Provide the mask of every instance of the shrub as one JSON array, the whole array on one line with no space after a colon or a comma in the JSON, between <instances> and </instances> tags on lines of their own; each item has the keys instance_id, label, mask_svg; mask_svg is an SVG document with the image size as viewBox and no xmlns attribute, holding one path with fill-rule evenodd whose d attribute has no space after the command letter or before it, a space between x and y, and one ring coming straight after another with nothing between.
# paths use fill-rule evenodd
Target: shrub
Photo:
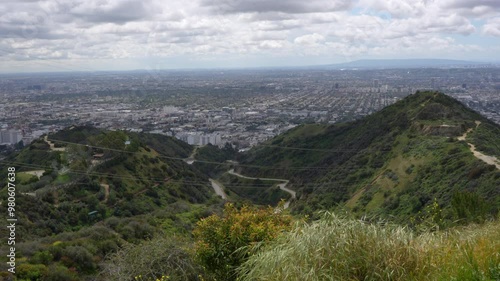
<instances>
[{"instance_id":1,"label":"shrub","mask_svg":"<svg viewBox=\"0 0 500 281\"><path fill-rule=\"evenodd\" d=\"M47 275L42 279L45 281L75 281L79 280L75 273L71 271L67 268L61 265L52 265L51 267L50 265Z\"/></svg>"},{"instance_id":2,"label":"shrub","mask_svg":"<svg viewBox=\"0 0 500 281\"><path fill-rule=\"evenodd\" d=\"M31 263L38 264L48 265L52 262L54 257L53 256L49 251L38 251L40 252L36 252L30 260Z\"/></svg>"},{"instance_id":3,"label":"shrub","mask_svg":"<svg viewBox=\"0 0 500 281\"><path fill-rule=\"evenodd\" d=\"M235 269L249 257L253 251L257 249L261 242L265 242L273 240L282 232L291 228L292 217L279 210L270 207L262 209L245 205L239 210L232 204L228 202L225 206L222 218L216 214L199 221L193 233L197 240L196 247L196 256L199 262L212 274L214 279L219 280L234 280L236 274Z\"/></svg>"},{"instance_id":4,"label":"shrub","mask_svg":"<svg viewBox=\"0 0 500 281\"><path fill-rule=\"evenodd\" d=\"M191 255L187 249L191 248L189 243L183 240L173 237L155 237L138 245L132 244L127 244L119 251L110 255L102 265L103 270L99 273L103 280L119 281L128 280L133 280L134 277L141 276L142 280L155 280L163 275L167 275L173 280L198 280L198 276L202 273L202 269L194 263Z\"/></svg>"},{"instance_id":5,"label":"shrub","mask_svg":"<svg viewBox=\"0 0 500 281\"><path fill-rule=\"evenodd\" d=\"M63 250L63 257L61 258L68 267L75 267L84 272L89 272L95 269L95 265L93 261L93 257L91 253L85 248L81 246L69 246Z\"/></svg>"},{"instance_id":6,"label":"shrub","mask_svg":"<svg viewBox=\"0 0 500 281\"><path fill-rule=\"evenodd\" d=\"M43 278L48 272L48 270L46 266L42 264L22 264L17 267L16 277L20 280L28 280L33 281L44 280Z\"/></svg>"},{"instance_id":7,"label":"shrub","mask_svg":"<svg viewBox=\"0 0 500 281\"><path fill-rule=\"evenodd\" d=\"M469 192L458 192L453 194L452 198L451 203L454 213L456 219L465 224L467 223L474 222L478 223L484 221L488 215L488 206L485 200L480 197L477 193Z\"/></svg>"}]
</instances>

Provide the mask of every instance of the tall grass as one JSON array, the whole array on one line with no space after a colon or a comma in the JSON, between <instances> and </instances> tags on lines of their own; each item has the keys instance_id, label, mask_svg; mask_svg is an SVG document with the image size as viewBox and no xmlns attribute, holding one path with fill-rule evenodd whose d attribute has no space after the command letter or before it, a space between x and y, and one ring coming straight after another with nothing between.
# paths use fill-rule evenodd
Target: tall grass
<instances>
[{"instance_id":1,"label":"tall grass","mask_svg":"<svg viewBox=\"0 0 500 281\"><path fill-rule=\"evenodd\" d=\"M488 223L480 228L474 227L458 229L450 232L428 233L416 236L408 229L398 226L366 223L362 221L345 218L326 212L322 219L307 225L298 226L292 231L266 247L243 264L239 271L241 280L299 280L303 281L314 280L495 280L500 277L500 223Z\"/></svg>"}]
</instances>

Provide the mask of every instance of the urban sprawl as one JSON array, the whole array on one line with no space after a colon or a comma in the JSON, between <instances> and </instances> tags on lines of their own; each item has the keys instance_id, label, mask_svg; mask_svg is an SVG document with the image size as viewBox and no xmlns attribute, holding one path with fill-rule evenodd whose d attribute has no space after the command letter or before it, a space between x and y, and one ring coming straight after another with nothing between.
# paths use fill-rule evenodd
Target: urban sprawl
<instances>
[{"instance_id":1,"label":"urban sprawl","mask_svg":"<svg viewBox=\"0 0 500 281\"><path fill-rule=\"evenodd\" d=\"M176 137L192 145L202 145L211 144L221 146L230 143L241 149L247 149L278 134L303 123L332 123L351 120L370 114L418 90L437 90L454 97L495 122L500 123L500 68L471 68L431 69L353 70L230 70L184 71L88 72L28 74L6 74L0 76L0 96L4 102L0 103L0 144L7 145L26 144L43 135L73 125L91 125L106 129L163 134Z\"/></svg>"}]
</instances>

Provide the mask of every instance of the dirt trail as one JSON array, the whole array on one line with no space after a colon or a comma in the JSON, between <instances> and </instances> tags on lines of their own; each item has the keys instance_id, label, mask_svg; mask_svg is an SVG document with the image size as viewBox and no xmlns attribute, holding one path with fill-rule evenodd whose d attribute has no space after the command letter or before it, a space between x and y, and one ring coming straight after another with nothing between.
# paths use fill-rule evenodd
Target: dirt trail
<instances>
[{"instance_id":1,"label":"dirt trail","mask_svg":"<svg viewBox=\"0 0 500 281\"><path fill-rule=\"evenodd\" d=\"M216 194L222 198L222 199L226 200L227 198L227 196L222 187L218 182L212 179L209 179Z\"/></svg>"},{"instance_id":2,"label":"dirt trail","mask_svg":"<svg viewBox=\"0 0 500 281\"><path fill-rule=\"evenodd\" d=\"M475 157L487 163L488 164L496 166L496 168L500 170L500 162L496 157L487 155L482 153L482 152L477 151L475 145L468 142L467 143L471 151ZM457 139L461 141L465 141L467 137L468 134L473 131L473 128L469 128L463 135L457 138ZM476 125L476 129L481 123L480 121L475 121Z\"/></svg>"},{"instance_id":3,"label":"dirt trail","mask_svg":"<svg viewBox=\"0 0 500 281\"><path fill-rule=\"evenodd\" d=\"M45 174L45 170L35 170L31 171L27 171L23 173L28 174L38 177L39 180L40 178L43 174L44 172Z\"/></svg>"},{"instance_id":4,"label":"dirt trail","mask_svg":"<svg viewBox=\"0 0 500 281\"><path fill-rule=\"evenodd\" d=\"M290 194L291 195L291 199L285 202L284 209L288 208L290 204L291 200L296 199L296 192L286 187L289 181L285 179L267 178L257 178L245 176L235 172L233 168L227 172L230 174L239 177L247 179L255 179L264 180L279 181L283 182L277 186L282 190Z\"/></svg>"},{"instance_id":5,"label":"dirt trail","mask_svg":"<svg viewBox=\"0 0 500 281\"><path fill-rule=\"evenodd\" d=\"M64 147L60 148L56 148L54 144L53 142L52 144L52 142L48 140L48 136L46 135L45 134L44 141L48 144L49 144L51 150L56 151L65 151L65 148Z\"/></svg>"},{"instance_id":6,"label":"dirt trail","mask_svg":"<svg viewBox=\"0 0 500 281\"><path fill-rule=\"evenodd\" d=\"M195 161L195 156L197 152L199 147L197 146L195 146L192 152L189 157L184 159L185 162L190 165L194 163L196 160Z\"/></svg>"},{"instance_id":7,"label":"dirt trail","mask_svg":"<svg viewBox=\"0 0 500 281\"><path fill-rule=\"evenodd\" d=\"M100 186L104 188L105 192L104 204L105 203L107 203L109 196L109 185L104 183L101 183Z\"/></svg>"}]
</instances>

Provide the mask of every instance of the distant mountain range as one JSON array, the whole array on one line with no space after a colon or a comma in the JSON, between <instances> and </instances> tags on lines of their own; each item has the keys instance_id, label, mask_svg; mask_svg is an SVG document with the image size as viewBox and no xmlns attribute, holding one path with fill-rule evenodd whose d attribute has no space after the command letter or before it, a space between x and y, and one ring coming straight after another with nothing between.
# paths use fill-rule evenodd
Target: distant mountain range
<instances>
[{"instance_id":1,"label":"distant mountain range","mask_svg":"<svg viewBox=\"0 0 500 281\"><path fill-rule=\"evenodd\" d=\"M366 59L364 60L358 60L345 63L325 65L321 67L327 68L338 69L376 69L399 68L424 68L433 67L437 68L446 67L454 67L477 66L489 66L493 63L472 61L460 60L438 59Z\"/></svg>"}]
</instances>

